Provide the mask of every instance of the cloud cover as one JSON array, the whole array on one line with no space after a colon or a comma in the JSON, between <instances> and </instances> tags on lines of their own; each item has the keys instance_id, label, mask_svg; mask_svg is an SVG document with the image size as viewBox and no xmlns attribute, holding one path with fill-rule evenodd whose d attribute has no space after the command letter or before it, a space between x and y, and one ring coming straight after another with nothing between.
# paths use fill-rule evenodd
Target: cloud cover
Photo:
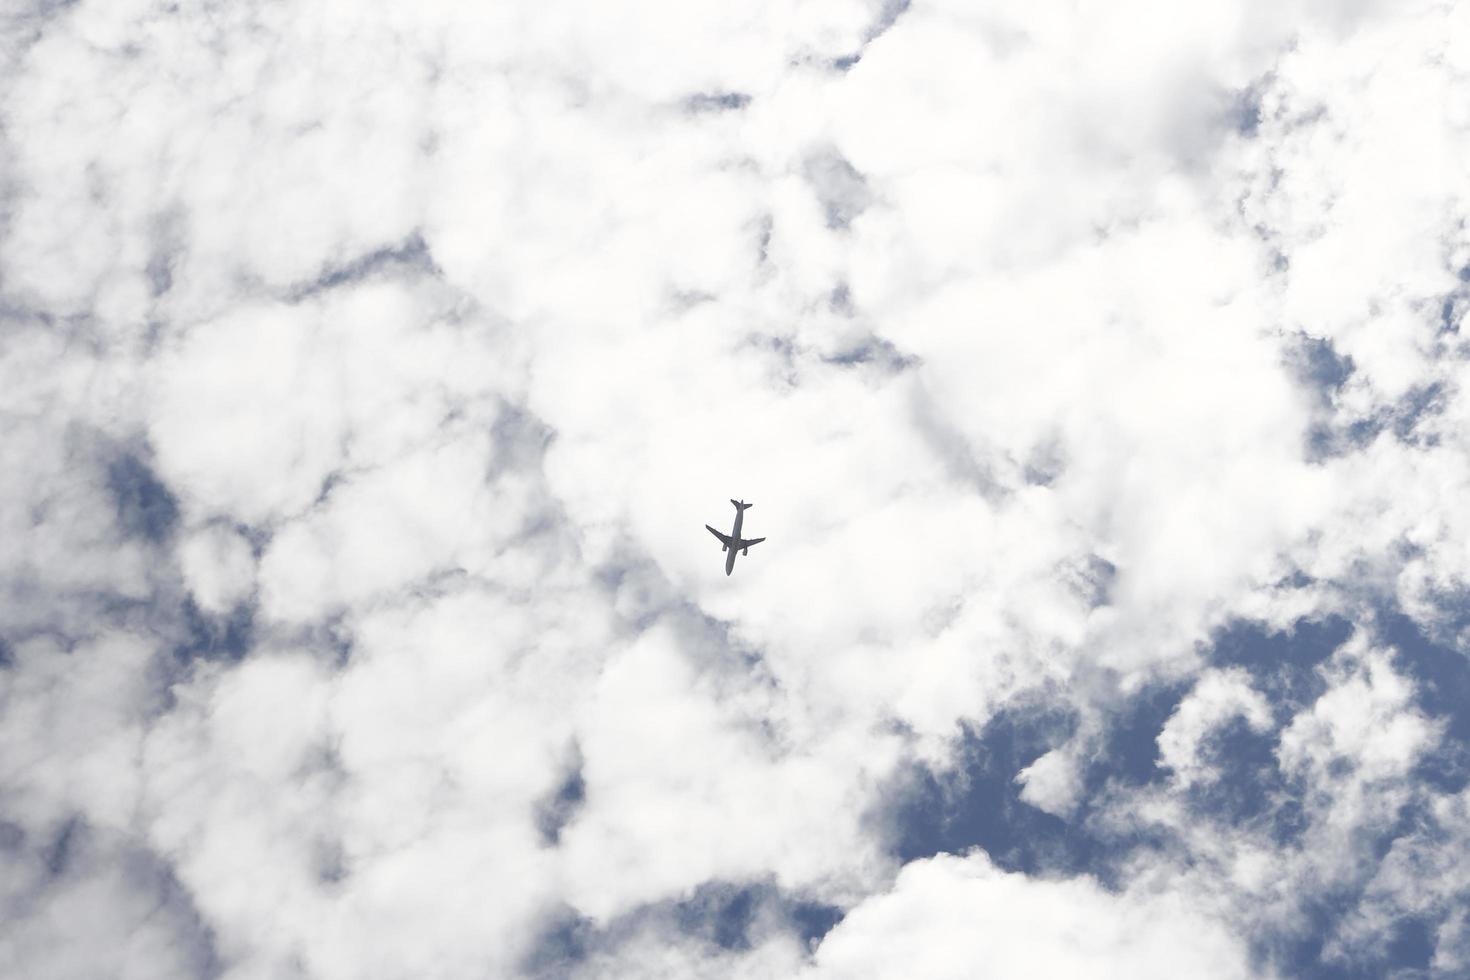
<instances>
[{"instance_id":1,"label":"cloud cover","mask_svg":"<svg viewBox=\"0 0 1470 980\"><path fill-rule=\"evenodd\" d=\"M1035 975L1300 975L1407 968L1453 976L1470 958L1457 854L1470 832L1465 598L1470 574L1462 323L1470 265L1462 85L1470 63L1470 14L1450 3L1204 3L1185 16L1160 4L580 4L166 4L21 3L0 20L6 92L0 99L0 522L0 892L0 966L20 976L301 977ZM757 502L747 518L768 540L727 580L704 532L730 495Z\"/></svg>"}]
</instances>

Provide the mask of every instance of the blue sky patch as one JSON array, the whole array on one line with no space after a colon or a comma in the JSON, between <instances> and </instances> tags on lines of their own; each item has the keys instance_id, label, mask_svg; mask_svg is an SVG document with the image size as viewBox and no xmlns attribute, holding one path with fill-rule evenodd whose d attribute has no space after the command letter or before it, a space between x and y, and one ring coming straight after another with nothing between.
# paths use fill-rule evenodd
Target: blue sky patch
<instances>
[{"instance_id":1,"label":"blue sky patch","mask_svg":"<svg viewBox=\"0 0 1470 980\"><path fill-rule=\"evenodd\" d=\"M521 972L528 977L549 980L568 976L577 964L585 960L596 937L596 929L590 920L567 908L555 913L538 933L520 966Z\"/></svg>"},{"instance_id":2,"label":"blue sky patch","mask_svg":"<svg viewBox=\"0 0 1470 980\"><path fill-rule=\"evenodd\" d=\"M136 453L127 452L121 455L108 464L106 471L106 486L113 499L119 526L127 537L140 537L154 544L162 543L172 535L179 521L179 509L177 500L144 459Z\"/></svg>"},{"instance_id":3,"label":"blue sky patch","mask_svg":"<svg viewBox=\"0 0 1470 980\"><path fill-rule=\"evenodd\" d=\"M1277 724L1283 724L1302 707L1311 705L1326 690L1326 683L1317 669L1352 635L1353 625L1348 619L1335 615L1324 618L1298 620L1289 631L1271 631L1252 621L1236 620L1217 631L1204 655L1210 665L1216 667L1241 667L1249 673L1252 685L1263 694L1271 705Z\"/></svg>"},{"instance_id":4,"label":"blue sky patch","mask_svg":"<svg viewBox=\"0 0 1470 980\"><path fill-rule=\"evenodd\" d=\"M624 913L601 928L569 908L553 914L538 936L522 967L529 976L548 978L566 976L597 951L613 951L637 935L648 930L672 932L714 950L730 953L745 951L764 939L768 929L785 929L811 950L844 918L840 908L787 892L768 882L741 883L715 880L702 883L680 899L650 903Z\"/></svg>"},{"instance_id":5,"label":"blue sky patch","mask_svg":"<svg viewBox=\"0 0 1470 980\"><path fill-rule=\"evenodd\" d=\"M253 641L255 630L255 607L253 603L241 603L225 614L213 614L202 611L190 597L182 603L182 622L186 637L174 648L173 655L177 661L184 664L196 659L233 662L240 660L247 654Z\"/></svg>"},{"instance_id":6,"label":"blue sky patch","mask_svg":"<svg viewBox=\"0 0 1470 980\"><path fill-rule=\"evenodd\" d=\"M583 774L583 759L580 751L574 743L570 753L566 769L560 781L551 794L537 805L535 816L536 825L542 841L547 846L559 845L562 832L581 810L586 800L586 786Z\"/></svg>"},{"instance_id":7,"label":"blue sky patch","mask_svg":"<svg viewBox=\"0 0 1470 980\"><path fill-rule=\"evenodd\" d=\"M85 820L79 815L74 815L64 821L44 850L43 861L48 872L53 876L61 876L74 867L80 851L86 842L88 829Z\"/></svg>"}]
</instances>

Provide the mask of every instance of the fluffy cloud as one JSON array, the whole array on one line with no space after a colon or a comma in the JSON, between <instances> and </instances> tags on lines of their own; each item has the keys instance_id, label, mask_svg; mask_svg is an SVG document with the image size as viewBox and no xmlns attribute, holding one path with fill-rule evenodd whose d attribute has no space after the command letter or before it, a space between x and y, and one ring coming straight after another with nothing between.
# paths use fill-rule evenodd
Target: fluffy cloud
<instances>
[{"instance_id":1,"label":"fluffy cloud","mask_svg":"<svg viewBox=\"0 0 1470 980\"><path fill-rule=\"evenodd\" d=\"M279 1L220 9L132 2L24 5L0 17L0 414L0 863L11 922L0 957L17 974L91 975L105 962L144 976L819 975L1251 974L1392 963L1453 974L1469 956L1452 854L1465 840L1462 632L1470 568L1464 352L1467 120L1452 98L1470 65L1466 12L1450 4L1204 3L1182 17L1157 5L903 3L415 5L389 11ZM746 529L767 539L727 579L701 523L723 524L727 497L755 500Z\"/></svg>"},{"instance_id":2,"label":"fluffy cloud","mask_svg":"<svg viewBox=\"0 0 1470 980\"><path fill-rule=\"evenodd\" d=\"M998 871L982 854L965 857L946 856L909 864L899 876L892 892L859 905L823 943L810 976L885 977L902 974L939 978L974 976L1151 976L1251 977L1247 952L1236 937L1174 895L1112 895L1083 878L1058 883Z\"/></svg>"}]
</instances>

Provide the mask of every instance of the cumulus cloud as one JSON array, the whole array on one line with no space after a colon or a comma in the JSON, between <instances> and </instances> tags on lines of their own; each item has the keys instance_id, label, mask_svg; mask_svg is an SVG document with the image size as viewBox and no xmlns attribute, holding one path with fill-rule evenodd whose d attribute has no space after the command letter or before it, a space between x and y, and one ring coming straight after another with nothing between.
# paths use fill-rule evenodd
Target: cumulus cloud
<instances>
[{"instance_id":1,"label":"cumulus cloud","mask_svg":"<svg viewBox=\"0 0 1470 980\"><path fill-rule=\"evenodd\" d=\"M223 7L24 2L0 19L0 533L0 885L7 911L0 963L44 976L638 976L1255 975L1408 968L1451 976L1470 956L1455 855L1466 840L1469 541L1462 320L1470 298L1466 118L1453 96L1470 67L1467 12L1447 3L1203 3L1183 17L1160 6L859 1L758 5L418 4L388 11L276 1ZM745 529L768 540L726 578L702 524L723 525L730 496L754 501Z\"/></svg>"},{"instance_id":2,"label":"cumulus cloud","mask_svg":"<svg viewBox=\"0 0 1470 980\"><path fill-rule=\"evenodd\" d=\"M997 871L982 854L967 857L947 856L912 863L901 872L891 893L864 903L831 933L820 949L811 976L866 977L917 975L936 978L974 976L1151 976L1250 977L1247 953L1236 936L1174 895L1112 895L1085 879L1056 882Z\"/></svg>"}]
</instances>

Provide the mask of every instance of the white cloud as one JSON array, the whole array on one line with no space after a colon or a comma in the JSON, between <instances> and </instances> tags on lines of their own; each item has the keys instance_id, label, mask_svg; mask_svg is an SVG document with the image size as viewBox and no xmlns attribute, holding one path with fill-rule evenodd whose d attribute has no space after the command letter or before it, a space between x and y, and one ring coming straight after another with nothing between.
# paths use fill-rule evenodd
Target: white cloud
<instances>
[{"instance_id":1,"label":"white cloud","mask_svg":"<svg viewBox=\"0 0 1470 980\"><path fill-rule=\"evenodd\" d=\"M225 611L249 597L254 590L255 564L250 542L235 530L215 525L205 527L190 535L180 546L180 569L186 583L202 608L211 612Z\"/></svg>"},{"instance_id":2,"label":"white cloud","mask_svg":"<svg viewBox=\"0 0 1470 980\"><path fill-rule=\"evenodd\" d=\"M57 881L41 886L35 869L7 854L0 875L6 902L13 910L0 943L0 962L8 967L40 971L59 980L95 976L99 963L106 962L110 974L131 980L153 977L182 980L209 972L214 966L207 938L196 915L165 870L106 836L96 843L78 841L75 848L93 852L73 858L75 865ZM85 838L89 832L83 827L75 835Z\"/></svg>"},{"instance_id":3,"label":"white cloud","mask_svg":"<svg viewBox=\"0 0 1470 980\"><path fill-rule=\"evenodd\" d=\"M846 731L802 733L800 746L782 746L786 708L755 692L721 698L709 679L696 676L664 630L653 630L606 666L577 732L585 758L588 809L565 834L565 867L579 908L600 920L642 902L653 901L705 880L752 880L771 873L783 887L840 891L867 884L887 863L863 831L861 783L880 777L893 765L894 740L861 739ZM855 750L869 755L855 761Z\"/></svg>"},{"instance_id":4,"label":"white cloud","mask_svg":"<svg viewBox=\"0 0 1470 980\"><path fill-rule=\"evenodd\" d=\"M1056 748L1044 754L1017 774L1017 781L1022 784L1021 799L1032 806L1057 816L1068 817L1074 811L1083 788L1082 775L1078 761L1070 752Z\"/></svg>"},{"instance_id":5,"label":"white cloud","mask_svg":"<svg viewBox=\"0 0 1470 980\"><path fill-rule=\"evenodd\" d=\"M1284 888L1360 887L1366 898L1334 948L1357 956L1404 910L1434 911L1442 964L1464 955L1448 872L1418 894L1409 871L1446 853L1439 837L1376 847L1405 806L1450 807L1414 768L1443 745L1410 667L1370 642L1369 604L1390 598L1438 635L1453 632L1470 572L1463 351L1441 321L1464 307L1465 220L1464 13L1447 4L1203 3L1183 17L1156 4L656 4L420 4L385 10L288 2L210 10L130 3L31 4L1 17L0 238L0 844L17 901L36 911L2 953L16 972L85 975L94 958L60 958L55 917L80 908L134 943L125 969L186 974L206 958L227 976L505 976L530 967L548 924L573 914L599 937L578 969L612 975L732 975L899 970L1243 974L1250 944L1300 910ZM945 771L957 734L1040 702L1077 723L1071 740L1016 762L1020 800L1088 835L1142 823L1167 837L1161 851L1117 856L1118 888L999 870L979 854L896 865L892 811L909 766ZM1325 693L1283 706L1269 676L1204 663L1214 629L1240 616L1279 625L1331 610L1360 619L1360 638L1307 679ZM1221 787L1209 739L1236 719L1276 746L1303 828L1280 839L1196 814L1191 794ZM753 884L850 910L811 963L774 899L737 949L681 935L672 908L709 883ZM1110 777L1107 727L1159 676L1191 691L1141 741L1172 777L1138 787ZM767 539L726 578L701 524L726 525L728 496L756 501L745 528ZM71 820L92 829L85 865L56 876L44 857ZM1352 364L1337 381L1302 377L1302 336ZM139 915L170 888L169 915Z\"/></svg>"},{"instance_id":6,"label":"white cloud","mask_svg":"<svg viewBox=\"0 0 1470 980\"><path fill-rule=\"evenodd\" d=\"M1298 716L1281 734L1281 762L1286 771L1310 771L1330 775L1334 761L1346 762L1354 769L1353 779L1366 781L1403 776L1421 754L1432 747L1438 736L1435 724L1412 706L1412 683L1394 670L1387 652L1368 651L1330 673L1331 687L1313 706L1310 712Z\"/></svg>"},{"instance_id":7,"label":"white cloud","mask_svg":"<svg viewBox=\"0 0 1470 980\"><path fill-rule=\"evenodd\" d=\"M978 973L996 977L1053 976L1156 976L1243 977L1253 975L1246 949L1226 928L1176 895L1111 894L1086 879L1047 881L999 871L981 853L966 857L944 856L906 866L890 893L873 897L855 909L819 947L811 976L884 977L898 974L931 978L974 976Z\"/></svg>"}]
</instances>

